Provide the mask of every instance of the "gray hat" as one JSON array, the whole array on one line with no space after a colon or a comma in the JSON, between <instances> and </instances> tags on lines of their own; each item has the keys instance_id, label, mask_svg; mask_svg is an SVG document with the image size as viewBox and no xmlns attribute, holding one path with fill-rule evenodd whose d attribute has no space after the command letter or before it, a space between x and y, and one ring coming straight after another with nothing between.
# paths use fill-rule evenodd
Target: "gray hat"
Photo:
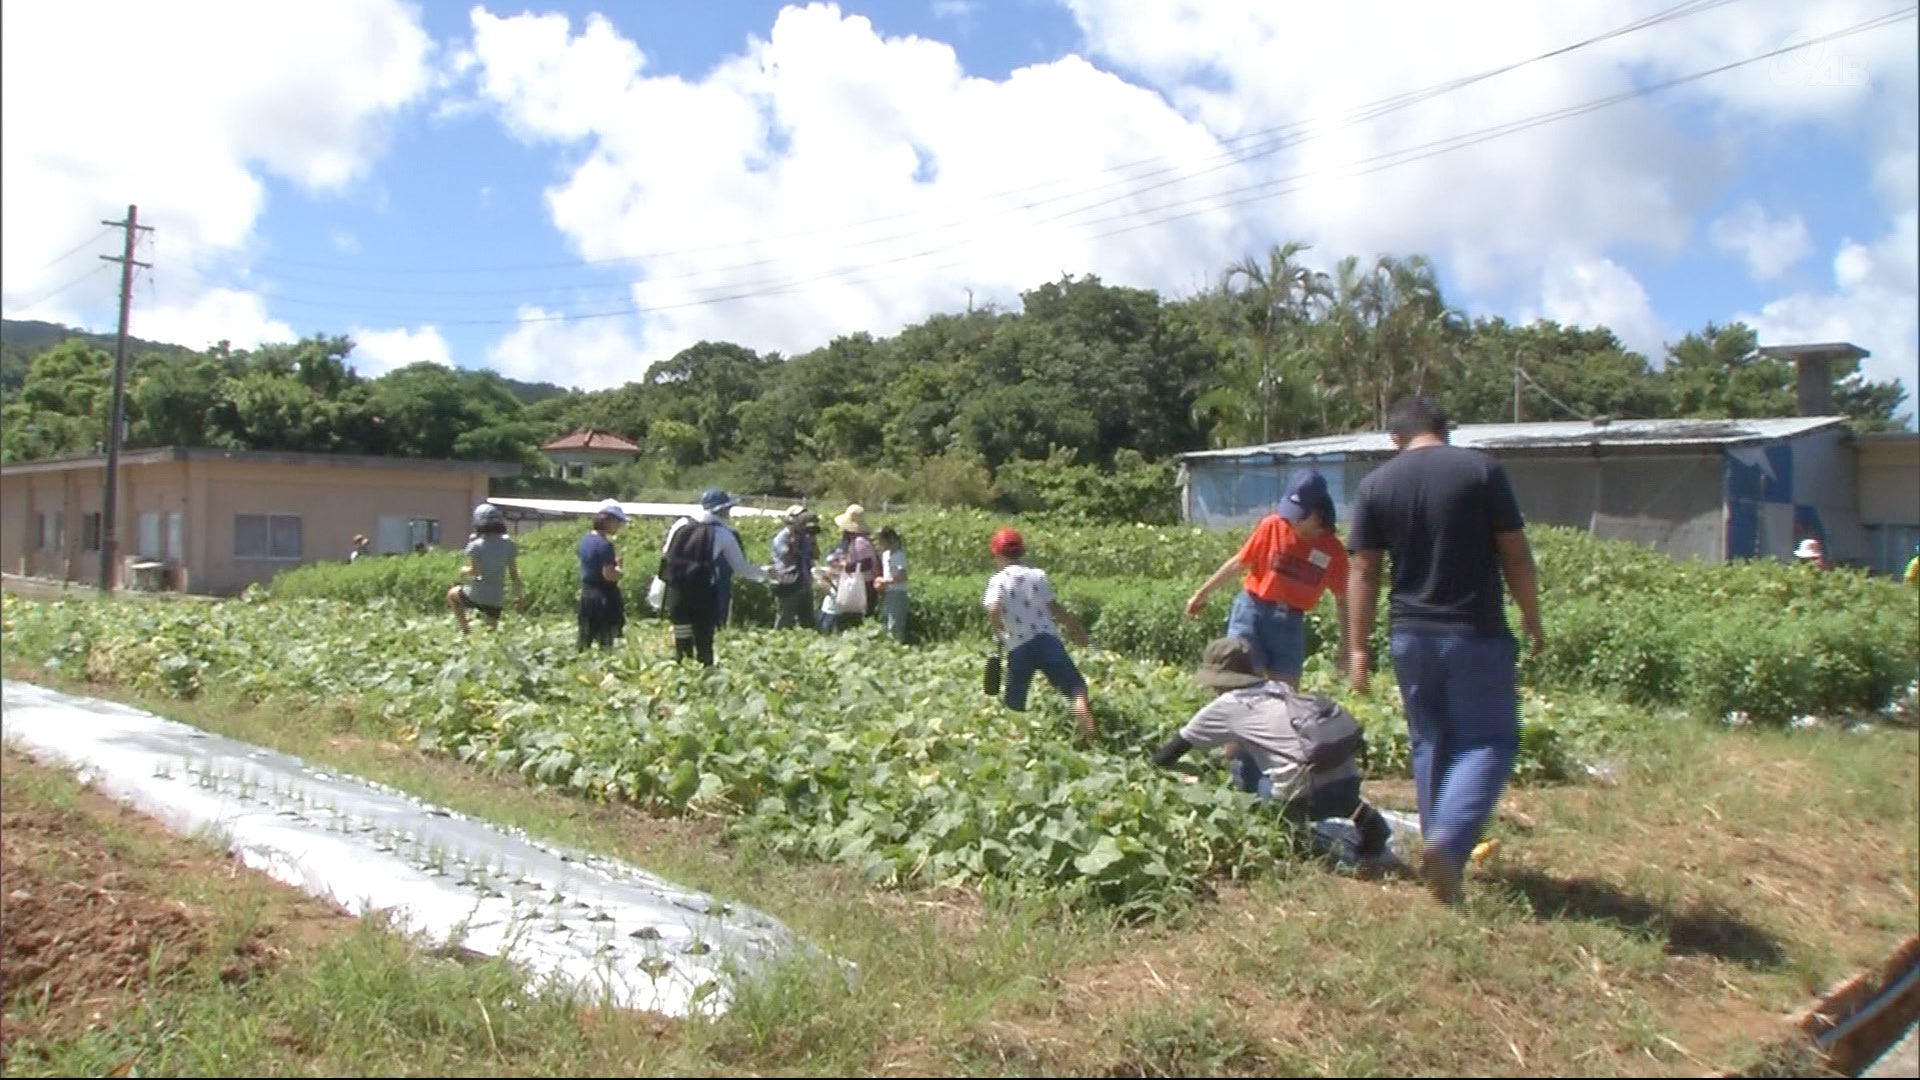
<instances>
[{"instance_id":1,"label":"gray hat","mask_svg":"<svg viewBox=\"0 0 1920 1080\"><path fill-rule=\"evenodd\" d=\"M1209 643L1203 652L1202 662L1195 676L1198 684L1217 690L1232 690L1260 684L1266 681L1256 670L1250 645L1241 638L1219 638Z\"/></svg>"}]
</instances>

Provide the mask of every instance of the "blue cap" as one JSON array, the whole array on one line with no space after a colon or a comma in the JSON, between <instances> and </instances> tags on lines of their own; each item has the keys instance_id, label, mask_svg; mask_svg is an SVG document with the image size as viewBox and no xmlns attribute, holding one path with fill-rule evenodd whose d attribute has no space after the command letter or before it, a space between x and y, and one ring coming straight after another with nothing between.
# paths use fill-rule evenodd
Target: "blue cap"
<instances>
[{"instance_id":1,"label":"blue cap","mask_svg":"<svg viewBox=\"0 0 1920 1080\"><path fill-rule=\"evenodd\" d=\"M1295 475L1278 505L1277 511L1286 520L1297 524L1316 511L1320 512L1325 528L1334 528L1336 520L1336 512L1325 478L1315 470L1307 470Z\"/></svg>"},{"instance_id":2,"label":"blue cap","mask_svg":"<svg viewBox=\"0 0 1920 1080\"><path fill-rule=\"evenodd\" d=\"M700 503L703 509L716 513L735 505L735 500L721 488L713 487L703 492L700 498Z\"/></svg>"}]
</instances>

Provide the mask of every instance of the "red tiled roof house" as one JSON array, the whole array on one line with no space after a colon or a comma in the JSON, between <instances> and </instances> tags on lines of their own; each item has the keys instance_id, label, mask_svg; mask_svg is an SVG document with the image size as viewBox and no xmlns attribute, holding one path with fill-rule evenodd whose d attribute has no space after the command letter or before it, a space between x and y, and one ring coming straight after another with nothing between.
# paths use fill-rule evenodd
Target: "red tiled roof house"
<instances>
[{"instance_id":1,"label":"red tiled roof house","mask_svg":"<svg viewBox=\"0 0 1920 1080\"><path fill-rule=\"evenodd\" d=\"M629 463L638 459L642 453L641 447L626 439L611 433L587 427L553 440L541 447L541 451L552 464L552 475L567 478L584 478L597 467Z\"/></svg>"}]
</instances>

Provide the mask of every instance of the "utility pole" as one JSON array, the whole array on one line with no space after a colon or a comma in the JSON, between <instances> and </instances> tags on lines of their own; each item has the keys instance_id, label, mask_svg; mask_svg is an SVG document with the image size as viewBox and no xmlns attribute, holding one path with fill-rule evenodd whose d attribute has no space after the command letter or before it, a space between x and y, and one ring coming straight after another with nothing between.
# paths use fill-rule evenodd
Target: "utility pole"
<instances>
[{"instance_id":1,"label":"utility pole","mask_svg":"<svg viewBox=\"0 0 1920 1080\"><path fill-rule=\"evenodd\" d=\"M152 232L152 227L138 225L137 206L130 204L125 222L101 221L104 225L121 227L126 231L122 257L100 256L103 260L120 263L122 268L118 332L114 371L112 404L107 443L107 456L101 527L101 569L99 587L104 592L112 592L114 585L118 532L116 519L117 501L118 461L123 428L125 371L133 272L135 266L151 268L151 263L137 262L134 257L137 234L142 230Z\"/></svg>"},{"instance_id":2,"label":"utility pole","mask_svg":"<svg viewBox=\"0 0 1920 1080\"><path fill-rule=\"evenodd\" d=\"M1521 423L1522 395L1522 369L1520 363L1520 351L1516 348L1514 355L1513 390L1513 423Z\"/></svg>"}]
</instances>

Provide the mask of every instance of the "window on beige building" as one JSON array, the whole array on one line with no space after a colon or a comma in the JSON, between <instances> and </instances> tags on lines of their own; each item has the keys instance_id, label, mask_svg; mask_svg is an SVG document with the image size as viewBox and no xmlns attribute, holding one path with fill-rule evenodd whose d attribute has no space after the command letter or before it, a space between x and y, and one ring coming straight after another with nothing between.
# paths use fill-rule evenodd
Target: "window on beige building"
<instances>
[{"instance_id":1,"label":"window on beige building","mask_svg":"<svg viewBox=\"0 0 1920 1080\"><path fill-rule=\"evenodd\" d=\"M302 554L302 537L301 518L296 515L276 515L253 514L234 516L234 553L236 558L253 559L298 560Z\"/></svg>"},{"instance_id":2,"label":"window on beige building","mask_svg":"<svg viewBox=\"0 0 1920 1080\"><path fill-rule=\"evenodd\" d=\"M145 559L157 559L163 557L161 529L163 515L159 512L144 512L139 515L137 522L137 541L135 555Z\"/></svg>"},{"instance_id":3,"label":"window on beige building","mask_svg":"<svg viewBox=\"0 0 1920 1080\"><path fill-rule=\"evenodd\" d=\"M102 516L100 512L94 512L83 515L82 522L82 549L86 551L100 551L102 546Z\"/></svg>"}]
</instances>

